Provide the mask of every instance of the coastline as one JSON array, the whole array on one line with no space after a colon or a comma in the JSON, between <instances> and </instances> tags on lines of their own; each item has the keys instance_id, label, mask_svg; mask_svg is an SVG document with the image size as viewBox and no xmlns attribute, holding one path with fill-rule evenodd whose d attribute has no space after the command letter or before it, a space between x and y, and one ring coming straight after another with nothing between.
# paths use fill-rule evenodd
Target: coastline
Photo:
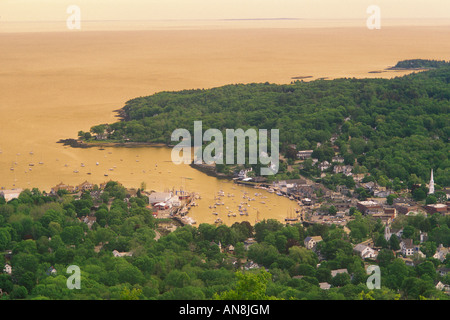
<instances>
[{"instance_id":1,"label":"coastline","mask_svg":"<svg viewBox=\"0 0 450 320\"><path fill-rule=\"evenodd\" d=\"M69 146L75 148L83 148L106 147L127 147L131 148L136 147L171 147L173 146L163 143L141 142L112 142L108 141L104 142L86 142L76 139L68 138L70 139L61 139L56 143L61 143L65 146Z\"/></svg>"}]
</instances>

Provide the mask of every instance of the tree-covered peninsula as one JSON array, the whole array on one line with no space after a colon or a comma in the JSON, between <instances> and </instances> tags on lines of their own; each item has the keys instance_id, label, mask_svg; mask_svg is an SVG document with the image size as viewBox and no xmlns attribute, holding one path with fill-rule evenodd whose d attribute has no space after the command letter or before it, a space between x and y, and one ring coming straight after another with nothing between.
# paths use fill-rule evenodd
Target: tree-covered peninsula
<instances>
[{"instance_id":1,"label":"tree-covered peninsula","mask_svg":"<svg viewBox=\"0 0 450 320\"><path fill-rule=\"evenodd\" d=\"M286 159L295 158L296 151L308 149L314 150L316 159L330 161L336 153L343 157L346 165L353 165L363 172L371 174L377 182L392 181L396 179L405 185L426 183L430 177L430 169L434 170L435 183L440 186L450 186L449 144L450 130L450 67L447 62L423 60L400 61L396 67L433 68L429 70L391 79L363 79L347 78L331 80L317 80L309 82L298 81L283 85L265 83L235 84L209 89L186 90L175 92L163 92L130 100L120 111L123 120L113 123L93 126L89 132L79 132L80 139L87 141L98 139L115 142L140 142L173 144L171 134L176 128L185 128L193 132L194 121L203 121L203 131L209 128L226 129L279 129L280 135L281 153ZM279 174L281 178L286 178L286 166L281 165Z\"/></svg>"}]
</instances>

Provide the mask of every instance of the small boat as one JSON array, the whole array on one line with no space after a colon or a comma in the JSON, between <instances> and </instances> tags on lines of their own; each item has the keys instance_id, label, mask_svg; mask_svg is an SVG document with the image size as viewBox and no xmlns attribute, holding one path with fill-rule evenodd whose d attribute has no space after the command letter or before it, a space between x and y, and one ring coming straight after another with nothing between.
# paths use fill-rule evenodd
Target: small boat
<instances>
[{"instance_id":1,"label":"small boat","mask_svg":"<svg viewBox=\"0 0 450 320\"><path fill-rule=\"evenodd\" d=\"M77 170L72 171L75 173L76 173L80 172Z\"/></svg>"}]
</instances>

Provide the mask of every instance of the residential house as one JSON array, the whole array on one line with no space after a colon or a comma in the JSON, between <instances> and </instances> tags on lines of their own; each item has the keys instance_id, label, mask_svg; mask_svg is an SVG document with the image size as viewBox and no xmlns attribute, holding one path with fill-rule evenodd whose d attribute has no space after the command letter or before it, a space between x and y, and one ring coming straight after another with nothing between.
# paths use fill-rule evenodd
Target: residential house
<instances>
[{"instance_id":1,"label":"residential house","mask_svg":"<svg viewBox=\"0 0 450 320\"><path fill-rule=\"evenodd\" d=\"M47 270L46 274L49 275L56 275L57 273L56 269L52 266Z\"/></svg>"},{"instance_id":2,"label":"residential house","mask_svg":"<svg viewBox=\"0 0 450 320\"><path fill-rule=\"evenodd\" d=\"M441 282L440 280L436 285L435 288L441 291L443 291L447 293L449 293L450 291L450 286Z\"/></svg>"},{"instance_id":3,"label":"residential house","mask_svg":"<svg viewBox=\"0 0 450 320\"><path fill-rule=\"evenodd\" d=\"M317 243L323 240L321 236L315 236L309 237L309 236L305 238L304 243L306 248L312 250L310 249L315 249Z\"/></svg>"},{"instance_id":4,"label":"residential house","mask_svg":"<svg viewBox=\"0 0 450 320\"><path fill-rule=\"evenodd\" d=\"M450 268L445 267L441 267L437 269L438 272L441 277L445 277L450 271Z\"/></svg>"},{"instance_id":5,"label":"residential house","mask_svg":"<svg viewBox=\"0 0 450 320\"><path fill-rule=\"evenodd\" d=\"M403 234L403 228L399 230L395 230L390 228L391 227L386 226L385 229L385 237L386 241L389 241L392 235L396 235L398 239L402 239L401 238Z\"/></svg>"},{"instance_id":6,"label":"residential house","mask_svg":"<svg viewBox=\"0 0 450 320\"><path fill-rule=\"evenodd\" d=\"M81 220L82 221L87 224L89 229L91 229L93 224L96 222L96 217L94 216L84 216L86 217L82 217Z\"/></svg>"},{"instance_id":7,"label":"residential house","mask_svg":"<svg viewBox=\"0 0 450 320\"><path fill-rule=\"evenodd\" d=\"M346 273L348 274L348 270L345 268L346 269L341 269L331 270L331 276L334 278L337 274Z\"/></svg>"},{"instance_id":8,"label":"residential house","mask_svg":"<svg viewBox=\"0 0 450 320\"><path fill-rule=\"evenodd\" d=\"M325 161L321 162L318 166L318 168L321 170L319 171L324 171L330 168L331 166L331 165L328 161Z\"/></svg>"},{"instance_id":9,"label":"residential house","mask_svg":"<svg viewBox=\"0 0 450 320\"><path fill-rule=\"evenodd\" d=\"M258 242L253 238L249 238L245 240L244 241L244 247L247 251L248 250L250 246Z\"/></svg>"},{"instance_id":10,"label":"residential house","mask_svg":"<svg viewBox=\"0 0 450 320\"><path fill-rule=\"evenodd\" d=\"M389 190L387 188L378 186L373 190L374 194L375 197L384 198L385 198L391 194L392 192Z\"/></svg>"},{"instance_id":11,"label":"residential house","mask_svg":"<svg viewBox=\"0 0 450 320\"><path fill-rule=\"evenodd\" d=\"M87 181L85 181L79 185L74 189L77 191L82 191L80 192L88 191L92 191L94 189L94 185L91 183Z\"/></svg>"},{"instance_id":12,"label":"residential house","mask_svg":"<svg viewBox=\"0 0 450 320\"><path fill-rule=\"evenodd\" d=\"M414 249L415 247L412 239L404 239L400 244L401 251L404 257L405 256L410 256L414 254Z\"/></svg>"},{"instance_id":13,"label":"residential house","mask_svg":"<svg viewBox=\"0 0 450 320\"><path fill-rule=\"evenodd\" d=\"M422 243L428 241L428 234L425 232L420 232L420 243Z\"/></svg>"},{"instance_id":14,"label":"residential house","mask_svg":"<svg viewBox=\"0 0 450 320\"><path fill-rule=\"evenodd\" d=\"M66 192L73 193L75 191L75 187L65 184L61 182L51 189L51 193L54 194L61 190L68 191Z\"/></svg>"},{"instance_id":15,"label":"residential house","mask_svg":"<svg viewBox=\"0 0 450 320\"><path fill-rule=\"evenodd\" d=\"M332 162L340 163L344 163L344 158L341 156L335 156L332 158Z\"/></svg>"},{"instance_id":16,"label":"residential house","mask_svg":"<svg viewBox=\"0 0 450 320\"><path fill-rule=\"evenodd\" d=\"M5 264L3 271L4 272L8 274L11 274L12 272L12 268L9 264Z\"/></svg>"},{"instance_id":17,"label":"residential house","mask_svg":"<svg viewBox=\"0 0 450 320\"><path fill-rule=\"evenodd\" d=\"M337 174L338 173L342 173L347 176L353 175L352 174L353 167L350 165L335 165L333 168L333 173Z\"/></svg>"},{"instance_id":18,"label":"residential house","mask_svg":"<svg viewBox=\"0 0 450 320\"><path fill-rule=\"evenodd\" d=\"M114 256L115 257L119 257L132 256L132 252L120 252L116 250L112 250L114 251L112 252Z\"/></svg>"},{"instance_id":19,"label":"residential house","mask_svg":"<svg viewBox=\"0 0 450 320\"><path fill-rule=\"evenodd\" d=\"M313 151L314 150L301 150L297 152L297 158L304 160L310 158L311 158Z\"/></svg>"},{"instance_id":20,"label":"residential house","mask_svg":"<svg viewBox=\"0 0 450 320\"><path fill-rule=\"evenodd\" d=\"M245 270L258 269L260 268L263 267L258 264L252 261L247 262L244 266L244 268Z\"/></svg>"},{"instance_id":21,"label":"residential house","mask_svg":"<svg viewBox=\"0 0 450 320\"><path fill-rule=\"evenodd\" d=\"M368 246L364 244L357 244L354 248L353 250L363 259L371 258L375 258L378 254L378 252Z\"/></svg>"},{"instance_id":22,"label":"residential house","mask_svg":"<svg viewBox=\"0 0 450 320\"><path fill-rule=\"evenodd\" d=\"M244 179L248 178L247 174L250 172L252 172L252 168L248 169L244 169L240 170L240 172L238 174L238 178L242 180L243 179Z\"/></svg>"},{"instance_id":23,"label":"residential house","mask_svg":"<svg viewBox=\"0 0 450 320\"><path fill-rule=\"evenodd\" d=\"M444 247L443 244L440 244L436 251L436 252L433 256L433 258L440 260L442 263L446 258L447 254L449 254L449 248Z\"/></svg>"}]
</instances>

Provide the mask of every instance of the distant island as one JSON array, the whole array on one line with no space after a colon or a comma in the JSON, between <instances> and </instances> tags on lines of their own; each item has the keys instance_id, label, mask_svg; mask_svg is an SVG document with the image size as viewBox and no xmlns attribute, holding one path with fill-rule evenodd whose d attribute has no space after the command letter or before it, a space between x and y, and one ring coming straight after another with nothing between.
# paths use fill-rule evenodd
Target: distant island
<instances>
[{"instance_id":1,"label":"distant island","mask_svg":"<svg viewBox=\"0 0 450 320\"><path fill-rule=\"evenodd\" d=\"M387 70L412 70L429 69L433 69L442 67L450 65L449 64L449 62L444 60L437 60L417 59L409 59L411 60L406 60L400 61L393 67L387 68Z\"/></svg>"}]
</instances>

